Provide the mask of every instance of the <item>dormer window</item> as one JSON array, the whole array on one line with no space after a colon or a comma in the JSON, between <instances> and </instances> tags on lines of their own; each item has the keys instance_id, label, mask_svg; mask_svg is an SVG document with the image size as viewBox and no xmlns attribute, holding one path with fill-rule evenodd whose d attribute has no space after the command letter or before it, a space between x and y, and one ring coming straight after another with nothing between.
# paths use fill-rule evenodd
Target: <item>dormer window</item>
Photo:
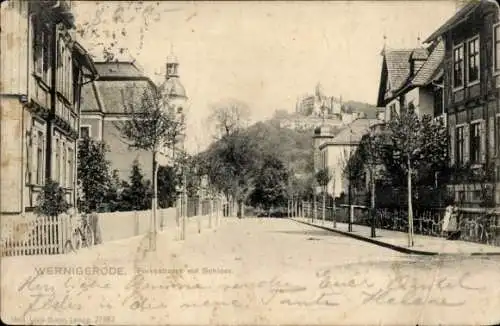
<instances>
[{"instance_id":1,"label":"dormer window","mask_svg":"<svg viewBox=\"0 0 500 326\"><path fill-rule=\"evenodd\" d=\"M477 37L468 41L468 83L475 83L479 81L479 66L480 62L479 53L479 37Z\"/></svg>"},{"instance_id":2,"label":"dormer window","mask_svg":"<svg viewBox=\"0 0 500 326\"><path fill-rule=\"evenodd\" d=\"M459 88L463 87L464 83L464 49L463 45L456 46L453 52L453 87L455 88Z\"/></svg>"}]
</instances>

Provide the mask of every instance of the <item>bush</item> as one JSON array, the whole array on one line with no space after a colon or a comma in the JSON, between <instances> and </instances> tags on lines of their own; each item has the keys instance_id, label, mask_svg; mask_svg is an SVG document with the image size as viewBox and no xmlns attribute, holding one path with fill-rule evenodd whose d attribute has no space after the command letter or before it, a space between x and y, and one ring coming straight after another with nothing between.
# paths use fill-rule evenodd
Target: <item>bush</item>
<instances>
[{"instance_id":1,"label":"bush","mask_svg":"<svg viewBox=\"0 0 500 326\"><path fill-rule=\"evenodd\" d=\"M64 190L60 187L58 183L51 180L49 180L44 186L37 200L37 205L34 211L39 216L43 216L56 217L62 213L66 213L70 206L66 200Z\"/></svg>"}]
</instances>

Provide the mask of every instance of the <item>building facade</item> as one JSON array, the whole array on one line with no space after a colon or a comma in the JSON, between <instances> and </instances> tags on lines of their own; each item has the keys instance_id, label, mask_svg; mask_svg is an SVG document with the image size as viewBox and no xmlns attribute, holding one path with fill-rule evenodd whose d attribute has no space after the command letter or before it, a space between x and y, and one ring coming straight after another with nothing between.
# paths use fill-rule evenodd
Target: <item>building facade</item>
<instances>
[{"instance_id":1,"label":"building facade","mask_svg":"<svg viewBox=\"0 0 500 326\"><path fill-rule=\"evenodd\" d=\"M82 136L87 136L105 143L108 147L108 156L112 170L117 170L120 178L125 180L129 178L133 161L137 160L148 179L152 174L153 163L151 153L141 150L131 150L128 143L123 137L119 129L120 121L132 119L132 108L139 108L145 91L158 91L168 104L168 109L174 111L179 122L184 123L185 107L187 98L184 88L180 82L178 74L178 62L170 57L167 63L167 71L164 82L158 87L143 71L135 62L95 62L99 75L99 79L84 86L82 90L82 112L80 130ZM157 160L160 165L168 165L172 160L173 153L171 148L160 148ZM177 146L182 148L184 136L180 138Z\"/></svg>"},{"instance_id":2,"label":"building facade","mask_svg":"<svg viewBox=\"0 0 500 326\"><path fill-rule=\"evenodd\" d=\"M397 114L410 107L413 107L419 116L428 115L445 119L446 115L443 109L442 90L442 63L444 55L444 43L441 41L436 41L425 48L419 47L412 49L383 49L382 54L383 58L377 105L379 107L383 107L385 112L384 120L388 122Z\"/></svg>"},{"instance_id":3,"label":"building facade","mask_svg":"<svg viewBox=\"0 0 500 326\"><path fill-rule=\"evenodd\" d=\"M2 27L0 64L1 76L1 135L0 146L2 167L1 172L1 214L22 214L33 209L36 205L38 196L47 180L54 180L64 189L67 201L74 206L76 201L76 162L81 88L84 83L95 78L97 73L90 57L82 47L75 41L74 24L70 1L10 1L1 3L1 15Z\"/></svg>"},{"instance_id":4,"label":"building facade","mask_svg":"<svg viewBox=\"0 0 500 326\"><path fill-rule=\"evenodd\" d=\"M498 4L494 1L482 0L468 3L429 37L426 42L434 42L440 38L445 45L444 66L444 111L448 114L449 146L450 162L452 166L465 168L474 174L489 174L492 178L480 181L462 180L454 179L452 188L456 200L469 206L478 206L484 199L484 190L488 189L490 200L494 200L493 205L500 205L500 108L499 104L500 72L500 25Z\"/></svg>"},{"instance_id":5,"label":"building facade","mask_svg":"<svg viewBox=\"0 0 500 326\"><path fill-rule=\"evenodd\" d=\"M377 119L358 119L346 127L334 137L328 138L318 144L318 158L316 161L316 169L321 169L328 168L331 178L327 186L327 193L335 198L339 197L343 194L347 195L349 183L347 164L350 158L355 152L364 134L368 133L371 128L384 122Z\"/></svg>"}]
</instances>

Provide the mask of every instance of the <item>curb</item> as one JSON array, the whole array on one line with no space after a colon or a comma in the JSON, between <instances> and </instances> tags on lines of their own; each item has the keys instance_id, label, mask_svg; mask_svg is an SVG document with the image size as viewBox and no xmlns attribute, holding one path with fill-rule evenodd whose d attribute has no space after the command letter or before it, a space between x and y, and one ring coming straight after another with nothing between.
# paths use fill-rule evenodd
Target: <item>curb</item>
<instances>
[{"instance_id":1,"label":"curb","mask_svg":"<svg viewBox=\"0 0 500 326\"><path fill-rule=\"evenodd\" d=\"M307 222L297 220L290 218L295 222L315 227L336 233L359 240L363 241L393 250L401 253L418 255L433 256L439 255L440 256L500 256L500 252L484 252L462 253L443 253L431 251L420 250L412 249L395 245L371 238L366 237L355 234L349 232L343 231L329 227L314 224Z\"/></svg>"}]
</instances>

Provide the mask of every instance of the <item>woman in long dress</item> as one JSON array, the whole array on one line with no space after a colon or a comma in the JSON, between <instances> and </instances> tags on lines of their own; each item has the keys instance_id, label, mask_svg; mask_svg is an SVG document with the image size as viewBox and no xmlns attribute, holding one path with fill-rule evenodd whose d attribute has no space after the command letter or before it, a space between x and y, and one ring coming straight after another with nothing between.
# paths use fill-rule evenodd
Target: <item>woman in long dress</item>
<instances>
[{"instance_id":1,"label":"woman in long dress","mask_svg":"<svg viewBox=\"0 0 500 326\"><path fill-rule=\"evenodd\" d=\"M457 240L460 236L460 231L458 228L458 210L454 203L450 202L448 206L446 207L443 222L442 228L442 232L446 234L448 240Z\"/></svg>"}]
</instances>

